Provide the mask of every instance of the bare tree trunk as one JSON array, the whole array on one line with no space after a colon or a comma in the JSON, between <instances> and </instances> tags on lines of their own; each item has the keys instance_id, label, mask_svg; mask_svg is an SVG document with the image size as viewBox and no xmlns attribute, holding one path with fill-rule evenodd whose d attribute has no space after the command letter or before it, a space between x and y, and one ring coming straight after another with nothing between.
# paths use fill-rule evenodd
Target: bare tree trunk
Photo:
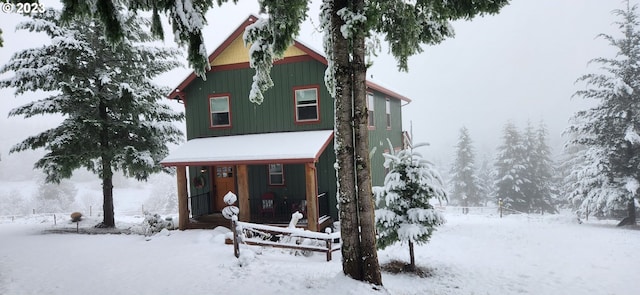
<instances>
[{"instance_id":1,"label":"bare tree trunk","mask_svg":"<svg viewBox=\"0 0 640 295\"><path fill-rule=\"evenodd\" d=\"M357 199L359 212L359 220L361 240L361 250L363 265L364 280L375 285L382 285L382 279L378 260L376 243L375 208L373 198L371 176L371 164L369 154L369 144L368 111L366 107L367 94L366 89L366 72L367 68L365 60L365 36L362 32L353 37L353 51L351 64L353 71L354 127L355 164L356 170ZM354 13L364 14L364 0L352 1ZM360 33L366 29L364 23L358 23Z\"/></svg>"},{"instance_id":2,"label":"bare tree trunk","mask_svg":"<svg viewBox=\"0 0 640 295\"><path fill-rule=\"evenodd\" d=\"M99 115L102 122L102 129L100 132L101 166L101 172L100 176L102 179L103 203L104 218L102 223L97 226L99 227L115 227L113 195L113 182L112 184L113 172L111 166L111 157L109 137L109 128L107 123L108 119L107 108L101 100L99 106Z\"/></svg>"},{"instance_id":3,"label":"bare tree trunk","mask_svg":"<svg viewBox=\"0 0 640 295\"><path fill-rule=\"evenodd\" d=\"M354 160L353 129L351 72L349 66L349 55L350 50L349 41L343 38L339 28L345 23L336 13L340 8L347 6L347 0L335 0L331 15L331 22L333 45L335 79L336 83L335 104L335 137L336 169L338 185L338 194L339 214L342 237L342 265L344 274L356 280L363 280L362 265L356 195L356 189Z\"/></svg>"},{"instance_id":4,"label":"bare tree trunk","mask_svg":"<svg viewBox=\"0 0 640 295\"><path fill-rule=\"evenodd\" d=\"M636 215L635 198L633 197L629 200L628 205L628 216L629 220L627 224L634 225L636 225Z\"/></svg>"},{"instance_id":5,"label":"bare tree trunk","mask_svg":"<svg viewBox=\"0 0 640 295\"><path fill-rule=\"evenodd\" d=\"M416 267L415 262L414 245L412 241L409 241L410 262L410 269L413 271L415 271Z\"/></svg>"}]
</instances>

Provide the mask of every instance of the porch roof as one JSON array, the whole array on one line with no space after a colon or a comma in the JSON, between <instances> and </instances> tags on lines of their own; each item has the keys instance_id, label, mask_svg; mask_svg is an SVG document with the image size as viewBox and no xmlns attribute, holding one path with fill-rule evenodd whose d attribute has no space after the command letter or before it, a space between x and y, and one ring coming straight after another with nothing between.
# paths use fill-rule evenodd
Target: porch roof
<instances>
[{"instance_id":1,"label":"porch roof","mask_svg":"<svg viewBox=\"0 0 640 295\"><path fill-rule=\"evenodd\" d=\"M333 130L318 130L316 131L284 132L214 137L191 139L172 152L160 162L164 166L189 166L212 165L258 164L281 163L287 164L316 162L333 138Z\"/></svg>"}]
</instances>

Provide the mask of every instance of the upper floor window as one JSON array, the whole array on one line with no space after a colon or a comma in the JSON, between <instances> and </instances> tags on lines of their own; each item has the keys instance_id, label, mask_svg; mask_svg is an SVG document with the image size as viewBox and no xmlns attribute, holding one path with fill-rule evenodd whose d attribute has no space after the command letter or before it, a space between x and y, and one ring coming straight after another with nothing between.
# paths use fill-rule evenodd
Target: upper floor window
<instances>
[{"instance_id":1,"label":"upper floor window","mask_svg":"<svg viewBox=\"0 0 640 295\"><path fill-rule=\"evenodd\" d=\"M294 90L295 102L295 118L296 122L312 122L319 121L319 107L318 90L318 86L312 87L299 88Z\"/></svg>"},{"instance_id":2,"label":"upper floor window","mask_svg":"<svg viewBox=\"0 0 640 295\"><path fill-rule=\"evenodd\" d=\"M374 101L374 97L373 93L367 93L367 99L368 119L368 126L371 127L375 127L375 114Z\"/></svg>"},{"instance_id":3,"label":"upper floor window","mask_svg":"<svg viewBox=\"0 0 640 295\"><path fill-rule=\"evenodd\" d=\"M270 164L268 165L269 175L269 185L284 185L284 175L283 164Z\"/></svg>"},{"instance_id":4,"label":"upper floor window","mask_svg":"<svg viewBox=\"0 0 640 295\"><path fill-rule=\"evenodd\" d=\"M389 97L388 99L387 97L385 103L386 121L386 125L387 129L391 129L391 105Z\"/></svg>"},{"instance_id":5,"label":"upper floor window","mask_svg":"<svg viewBox=\"0 0 640 295\"><path fill-rule=\"evenodd\" d=\"M231 126L230 102L228 95L223 95L219 96L209 96L210 114L211 112L210 121L211 127L227 127Z\"/></svg>"}]
</instances>

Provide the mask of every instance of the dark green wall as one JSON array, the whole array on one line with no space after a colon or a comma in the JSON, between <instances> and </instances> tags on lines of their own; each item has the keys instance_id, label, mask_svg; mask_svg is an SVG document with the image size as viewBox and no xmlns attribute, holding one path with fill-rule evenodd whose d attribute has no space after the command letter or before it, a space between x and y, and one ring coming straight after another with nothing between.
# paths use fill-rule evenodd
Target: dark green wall
<instances>
[{"instance_id":1,"label":"dark green wall","mask_svg":"<svg viewBox=\"0 0 640 295\"><path fill-rule=\"evenodd\" d=\"M315 61L304 61L306 62L291 63L273 66L272 76L275 86L264 93L265 98L263 103L259 105L249 102L248 97L254 70L249 68L212 72L208 73L206 82L198 78L184 90L187 94L186 105L186 113L187 135L188 139L213 136L308 130L333 129L333 101L329 95L324 84L324 71L327 66ZM294 102L294 87L301 86L318 86L320 99L320 123L295 123ZM211 94L225 94L230 94L231 120L232 128L225 128L213 129L209 128L210 121L209 117L208 98Z\"/></svg>"},{"instance_id":2,"label":"dark green wall","mask_svg":"<svg viewBox=\"0 0 640 295\"><path fill-rule=\"evenodd\" d=\"M371 166L372 184L375 186L380 186L384 184L385 171L383 165L384 161L383 152L390 149L387 139L391 141L393 148L402 148L402 126L401 109L402 101L395 99L390 99L391 107L391 129L387 129L386 120L385 102L387 97L381 93L377 92L373 92L374 96L374 107L375 121L374 119L375 128L369 130L369 144L370 150L375 148L376 150L371 159Z\"/></svg>"}]
</instances>

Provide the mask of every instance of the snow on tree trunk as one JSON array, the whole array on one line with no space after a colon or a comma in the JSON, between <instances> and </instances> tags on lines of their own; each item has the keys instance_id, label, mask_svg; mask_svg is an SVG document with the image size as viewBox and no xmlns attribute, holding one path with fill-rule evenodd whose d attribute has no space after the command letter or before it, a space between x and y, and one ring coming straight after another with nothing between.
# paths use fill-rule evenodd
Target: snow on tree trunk
<instances>
[{"instance_id":1,"label":"snow on tree trunk","mask_svg":"<svg viewBox=\"0 0 640 295\"><path fill-rule=\"evenodd\" d=\"M342 256L343 272L354 279L363 280L364 276L362 264L358 217L358 210L354 158L355 149L353 140L354 132L351 123L353 119L353 103L351 95L353 86L349 62L349 41L343 38L339 29L345 22L338 16L336 7L347 5L347 1L335 1L329 4L325 2L325 5L332 5L324 8L329 17L327 37L331 39L333 47L330 58L334 63L332 68L335 84L340 86L335 88L335 137L336 171L338 186L338 194L339 216L342 235Z\"/></svg>"},{"instance_id":2,"label":"snow on tree trunk","mask_svg":"<svg viewBox=\"0 0 640 295\"><path fill-rule=\"evenodd\" d=\"M354 125L354 136L355 155L357 196L361 242L361 252L363 263L364 280L377 285L382 285L382 281L376 246L375 208L372 195L371 168L369 144L368 111L366 105L367 94L366 81L365 46L365 18L359 16L364 16L364 0L352 1L354 12L352 16L346 18L348 23L352 25L353 34L352 39L353 52L350 64L353 79Z\"/></svg>"}]
</instances>

